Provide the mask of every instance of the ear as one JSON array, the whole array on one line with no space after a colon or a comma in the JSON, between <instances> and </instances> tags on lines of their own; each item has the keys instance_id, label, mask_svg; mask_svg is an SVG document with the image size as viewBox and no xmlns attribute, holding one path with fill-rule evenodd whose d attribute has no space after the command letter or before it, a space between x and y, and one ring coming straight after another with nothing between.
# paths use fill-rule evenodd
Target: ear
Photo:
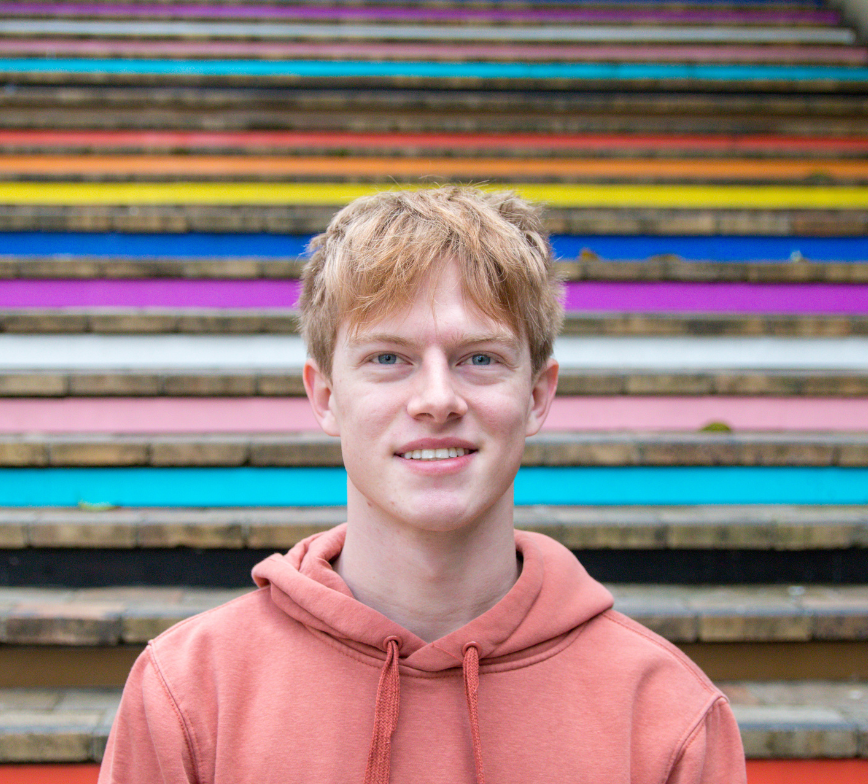
<instances>
[{"instance_id":1,"label":"ear","mask_svg":"<svg viewBox=\"0 0 868 784\"><path fill-rule=\"evenodd\" d=\"M335 402L331 382L322 371L313 359L307 358L303 370L303 380L305 389L315 417L323 431L327 434L333 436L340 436L339 419L334 408Z\"/></svg>"},{"instance_id":2,"label":"ear","mask_svg":"<svg viewBox=\"0 0 868 784\"><path fill-rule=\"evenodd\" d=\"M545 365L539 372L533 386L529 407L526 431L526 436L535 435L541 428L546 419L556 392L558 376L559 364L554 358L550 358Z\"/></svg>"}]
</instances>

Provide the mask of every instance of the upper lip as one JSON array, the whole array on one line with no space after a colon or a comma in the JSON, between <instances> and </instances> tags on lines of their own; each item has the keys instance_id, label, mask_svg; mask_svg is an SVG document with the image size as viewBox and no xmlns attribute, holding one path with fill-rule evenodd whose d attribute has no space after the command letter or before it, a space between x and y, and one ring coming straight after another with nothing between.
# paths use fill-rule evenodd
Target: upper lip
<instances>
[{"instance_id":1,"label":"upper lip","mask_svg":"<svg viewBox=\"0 0 868 784\"><path fill-rule=\"evenodd\" d=\"M457 448L461 448L472 451L476 450L475 446L469 442L460 439L450 438L425 438L410 442L396 449L396 454L405 454L412 451L428 449Z\"/></svg>"}]
</instances>

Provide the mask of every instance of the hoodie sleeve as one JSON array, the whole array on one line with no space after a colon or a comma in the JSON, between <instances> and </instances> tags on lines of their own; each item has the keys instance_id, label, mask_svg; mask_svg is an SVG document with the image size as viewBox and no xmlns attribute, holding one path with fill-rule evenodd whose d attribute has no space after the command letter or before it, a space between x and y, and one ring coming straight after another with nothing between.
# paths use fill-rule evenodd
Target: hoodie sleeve
<instances>
[{"instance_id":1,"label":"hoodie sleeve","mask_svg":"<svg viewBox=\"0 0 868 784\"><path fill-rule=\"evenodd\" d=\"M727 701L721 697L710 708L686 742L665 784L746 784L745 756L738 726Z\"/></svg>"},{"instance_id":2,"label":"hoodie sleeve","mask_svg":"<svg viewBox=\"0 0 868 784\"><path fill-rule=\"evenodd\" d=\"M195 768L192 746L182 715L154 661L150 645L136 661L127 680L118 712L112 727L100 770L98 784L193 784L199 781Z\"/></svg>"}]
</instances>

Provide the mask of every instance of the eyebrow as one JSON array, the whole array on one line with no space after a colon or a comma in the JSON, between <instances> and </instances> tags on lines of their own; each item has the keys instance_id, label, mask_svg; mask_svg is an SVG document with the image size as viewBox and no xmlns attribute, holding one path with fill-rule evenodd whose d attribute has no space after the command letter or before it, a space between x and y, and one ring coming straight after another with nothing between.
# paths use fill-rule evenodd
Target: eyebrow
<instances>
[{"instance_id":1,"label":"eyebrow","mask_svg":"<svg viewBox=\"0 0 868 784\"><path fill-rule=\"evenodd\" d=\"M464 336L461 341L461 345L472 345L490 343L500 344L517 351L520 346L520 340L509 331L498 331L474 333ZM364 345L374 343L385 343L409 348L414 342L394 334L385 332L363 332L347 339L347 345L351 348L357 348Z\"/></svg>"}]
</instances>

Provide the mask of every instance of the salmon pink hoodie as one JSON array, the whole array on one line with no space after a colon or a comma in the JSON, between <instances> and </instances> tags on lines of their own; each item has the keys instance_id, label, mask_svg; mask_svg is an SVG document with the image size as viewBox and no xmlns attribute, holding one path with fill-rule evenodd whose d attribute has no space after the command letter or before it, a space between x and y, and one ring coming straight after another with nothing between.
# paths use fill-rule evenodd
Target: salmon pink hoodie
<instances>
[{"instance_id":1,"label":"salmon pink hoodie","mask_svg":"<svg viewBox=\"0 0 868 784\"><path fill-rule=\"evenodd\" d=\"M737 726L725 698L692 662L666 641L611 609L612 595L588 575L568 549L542 535L517 531L515 544L523 562L519 580L498 604L462 628L429 644L356 599L328 563L340 552L346 531L343 526L302 541L286 555L272 555L252 571L259 590L178 624L148 644L130 674L101 768L100 784L247 784L375 784L484 784L582 783L587 784L745 784L744 758Z\"/></svg>"}]
</instances>

